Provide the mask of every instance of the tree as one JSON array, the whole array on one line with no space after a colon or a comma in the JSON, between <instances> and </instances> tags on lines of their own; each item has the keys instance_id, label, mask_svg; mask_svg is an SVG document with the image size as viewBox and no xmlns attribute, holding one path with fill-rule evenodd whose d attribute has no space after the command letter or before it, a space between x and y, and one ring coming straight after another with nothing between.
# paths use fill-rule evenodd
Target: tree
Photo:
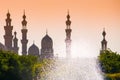
<instances>
[{"instance_id":1,"label":"tree","mask_svg":"<svg viewBox=\"0 0 120 80\"><path fill-rule=\"evenodd\" d=\"M20 71L20 65L19 67L20 63L18 60L18 55L8 51L4 51L0 50L0 80L7 80L11 79L12 80L21 80L21 79L19 75Z\"/></svg>"},{"instance_id":2,"label":"tree","mask_svg":"<svg viewBox=\"0 0 120 80\"><path fill-rule=\"evenodd\" d=\"M104 72L106 77L106 80L120 80L120 55L118 53L110 51L111 50L108 50L104 51L100 54L99 59L100 64L102 72Z\"/></svg>"},{"instance_id":3,"label":"tree","mask_svg":"<svg viewBox=\"0 0 120 80\"><path fill-rule=\"evenodd\" d=\"M4 51L0 50L0 80L32 80L32 79L34 75L33 76L34 71L33 73L33 67L36 63L37 65L37 57L33 56L28 56L30 55L26 56L20 56L15 53L8 51Z\"/></svg>"},{"instance_id":4,"label":"tree","mask_svg":"<svg viewBox=\"0 0 120 80\"><path fill-rule=\"evenodd\" d=\"M29 55L25 56L23 56L25 55L21 56L20 55L19 60L21 64L20 67L21 65L21 73L20 73L22 80L32 80L34 73L32 69L35 64L37 64L37 57Z\"/></svg>"},{"instance_id":5,"label":"tree","mask_svg":"<svg viewBox=\"0 0 120 80\"><path fill-rule=\"evenodd\" d=\"M99 59L99 60L101 64L102 71L106 73L116 73L120 72L120 55L115 52L109 51L108 50L104 51L104 52L100 54Z\"/></svg>"}]
</instances>

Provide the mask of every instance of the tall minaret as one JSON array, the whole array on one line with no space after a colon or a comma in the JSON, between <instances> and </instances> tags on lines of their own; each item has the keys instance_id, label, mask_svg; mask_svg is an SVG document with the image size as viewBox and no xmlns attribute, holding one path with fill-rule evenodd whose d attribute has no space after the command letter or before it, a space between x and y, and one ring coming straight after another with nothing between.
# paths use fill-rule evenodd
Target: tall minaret
<instances>
[{"instance_id":1,"label":"tall minaret","mask_svg":"<svg viewBox=\"0 0 120 80\"><path fill-rule=\"evenodd\" d=\"M69 10L68 12L66 24L66 30L65 28L66 36L65 42L66 44L66 56L67 58L71 58L71 33L72 29L70 27L71 23L70 19Z\"/></svg>"},{"instance_id":2,"label":"tall minaret","mask_svg":"<svg viewBox=\"0 0 120 80\"><path fill-rule=\"evenodd\" d=\"M21 39L22 47L22 53L23 55L27 55L27 42L28 44L27 36L27 32L28 30L26 28L27 23L25 14L25 10L24 12L22 24L23 27L21 31L22 33L22 41Z\"/></svg>"},{"instance_id":3,"label":"tall minaret","mask_svg":"<svg viewBox=\"0 0 120 80\"><path fill-rule=\"evenodd\" d=\"M105 38L106 34L105 29L104 29L102 34L103 36L103 40L101 42L101 46L102 50L100 51L104 51L107 50L107 42Z\"/></svg>"},{"instance_id":4,"label":"tall minaret","mask_svg":"<svg viewBox=\"0 0 120 80\"><path fill-rule=\"evenodd\" d=\"M18 53L18 48L19 50L18 44L18 40L16 36L17 34L16 30L14 33L13 45L13 49L15 53Z\"/></svg>"},{"instance_id":5,"label":"tall minaret","mask_svg":"<svg viewBox=\"0 0 120 80\"><path fill-rule=\"evenodd\" d=\"M4 37L5 41L5 46L6 46L8 50L12 50L12 43L13 35L12 34L13 26L11 26L11 21L13 20L11 20L9 11L8 10L6 22L6 26L4 26L5 33Z\"/></svg>"}]
</instances>

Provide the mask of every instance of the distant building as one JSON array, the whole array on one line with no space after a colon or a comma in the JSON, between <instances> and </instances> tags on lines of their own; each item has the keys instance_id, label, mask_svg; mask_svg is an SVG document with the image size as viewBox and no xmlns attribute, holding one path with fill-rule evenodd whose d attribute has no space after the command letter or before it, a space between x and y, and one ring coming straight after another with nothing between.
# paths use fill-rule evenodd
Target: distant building
<instances>
[{"instance_id":1,"label":"distant building","mask_svg":"<svg viewBox=\"0 0 120 80\"><path fill-rule=\"evenodd\" d=\"M67 26L65 30L66 34L66 40L65 38L66 48L66 58L70 58L71 56L71 35L72 29L70 27L71 23L70 19L69 10L68 13L67 17L66 26Z\"/></svg>"},{"instance_id":2,"label":"distant building","mask_svg":"<svg viewBox=\"0 0 120 80\"><path fill-rule=\"evenodd\" d=\"M33 43L28 50L28 55L40 56L39 52L39 48Z\"/></svg>"},{"instance_id":3,"label":"distant building","mask_svg":"<svg viewBox=\"0 0 120 80\"><path fill-rule=\"evenodd\" d=\"M16 53L18 53L18 48L19 50L18 44L18 40L16 36L17 34L17 32L14 32L14 36L13 43L14 41L13 46L13 51Z\"/></svg>"},{"instance_id":4,"label":"distant building","mask_svg":"<svg viewBox=\"0 0 120 80\"><path fill-rule=\"evenodd\" d=\"M35 44L34 42L29 48L27 52L27 45L28 41L27 36L28 29L26 28L27 24L25 12L25 10L23 16L23 21L21 22L22 24L22 30L21 28L22 36L21 42L22 46L22 55L32 55L40 57L43 59L44 58L52 58L54 57L53 50L53 43L52 38L48 36L47 31L45 36L45 38L44 36L41 42L41 50L39 50L39 49ZM16 53L18 53L19 48L18 45L17 33L15 30L14 35L12 34L13 26L11 26L11 23L12 19L10 18L10 14L8 10L6 21L6 25L4 27L5 33L4 38L5 42L4 40L5 44L4 42L5 45L4 46L1 42L0 45L0 49L5 50L12 51Z\"/></svg>"},{"instance_id":5,"label":"distant building","mask_svg":"<svg viewBox=\"0 0 120 80\"><path fill-rule=\"evenodd\" d=\"M100 53L101 53L106 50L107 50L107 42L105 38L106 34L105 29L104 29L102 34L103 36L103 40L101 42L101 49Z\"/></svg>"},{"instance_id":6,"label":"distant building","mask_svg":"<svg viewBox=\"0 0 120 80\"><path fill-rule=\"evenodd\" d=\"M17 53L18 53L18 48L19 50L18 45L18 40L16 36L17 32L14 33L14 36L12 34L13 26L11 26L11 23L12 19L10 18L10 14L8 10L6 21L6 26L4 26L5 33L4 38L5 42L4 40L5 44L5 48L8 50L13 51ZM12 38L14 37L14 39ZM14 44L14 45L13 46L13 44Z\"/></svg>"},{"instance_id":7,"label":"distant building","mask_svg":"<svg viewBox=\"0 0 120 80\"><path fill-rule=\"evenodd\" d=\"M46 34L43 38L41 42L41 58L53 58L54 57L53 50L53 42L51 37L49 37L49 36L46 31Z\"/></svg>"},{"instance_id":8,"label":"distant building","mask_svg":"<svg viewBox=\"0 0 120 80\"><path fill-rule=\"evenodd\" d=\"M27 55L27 45L28 41L27 36L27 31L28 31L26 27L27 25L26 17L25 12L24 10L23 20L22 23L22 27L24 28L21 29L22 35L22 41L21 39L22 47L22 53L23 55Z\"/></svg>"}]
</instances>

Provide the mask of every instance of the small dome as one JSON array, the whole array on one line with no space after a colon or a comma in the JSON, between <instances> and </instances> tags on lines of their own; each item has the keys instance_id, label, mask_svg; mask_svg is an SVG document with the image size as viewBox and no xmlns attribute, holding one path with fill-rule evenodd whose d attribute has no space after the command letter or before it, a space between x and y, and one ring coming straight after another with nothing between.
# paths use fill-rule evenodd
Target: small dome
<instances>
[{"instance_id":1,"label":"small dome","mask_svg":"<svg viewBox=\"0 0 120 80\"><path fill-rule=\"evenodd\" d=\"M52 42L52 39L47 35L49 34L47 34L43 37L42 42L47 41Z\"/></svg>"},{"instance_id":2,"label":"small dome","mask_svg":"<svg viewBox=\"0 0 120 80\"><path fill-rule=\"evenodd\" d=\"M47 33L43 38L41 43L41 47L44 48L52 48L53 44L53 41L52 40L48 35Z\"/></svg>"},{"instance_id":3,"label":"small dome","mask_svg":"<svg viewBox=\"0 0 120 80\"><path fill-rule=\"evenodd\" d=\"M30 47L28 51L29 56L30 55L39 56L39 48L34 44L31 46Z\"/></svg>"},{"instance_id":4,"label":"small dome","mask_svg":"<svg viewBox=\"0 0 120 80\"><path fill-rule=\"evenodd\" d=\"M0 44L0 49L4 50L8 50L7 49L1 42Z\"/></svg>"}]
</instances>

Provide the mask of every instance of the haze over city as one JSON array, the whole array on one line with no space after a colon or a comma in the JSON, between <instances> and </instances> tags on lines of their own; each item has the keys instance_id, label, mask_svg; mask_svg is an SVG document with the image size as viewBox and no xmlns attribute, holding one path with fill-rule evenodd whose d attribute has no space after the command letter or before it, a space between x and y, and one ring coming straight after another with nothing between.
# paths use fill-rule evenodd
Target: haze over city
<instances>
[{"instance_id":1,"label":"haze over city","mask_svg":"<svg viewBox=\"0 0 120 80\"><path fill-rule=\"evenodd\" d=\"M36 45L41 49L41 39L45 36L47 28L49 36L53 39L53 41L54 53L61 57L65 57L65 46L66 48L65 42L66 32L65 34L66 24L65 24L68 8L71 17L70 20L72 21L71 26L72 31L71 35L72 43L72 55L75 57L97 57L101 48L101 42L103 38L102 35L103 28L105 28L106 34L107 32L106 39L108 42L108 48L109 48L114 51L119 52L120 52L120 36L119 38L120 30L120 1L118 0L1 0L0 3L1 7L0 8L0 42L4 44L4 40L3 35L5 34L4 30L6 15L8 11L10 12L12 21L13 29L13 31L17 31L17 36L19 40L18 42L19 44L19 53L21 53L21 43L20 41L22 37L21 38L21 33L22 25L21 23L22 19L24 9L27 19L28 25L27 23L28 35L28 41L29 39L28 45L28 49L33 43L34 40Z\"/></svg>"}]
</instances>

